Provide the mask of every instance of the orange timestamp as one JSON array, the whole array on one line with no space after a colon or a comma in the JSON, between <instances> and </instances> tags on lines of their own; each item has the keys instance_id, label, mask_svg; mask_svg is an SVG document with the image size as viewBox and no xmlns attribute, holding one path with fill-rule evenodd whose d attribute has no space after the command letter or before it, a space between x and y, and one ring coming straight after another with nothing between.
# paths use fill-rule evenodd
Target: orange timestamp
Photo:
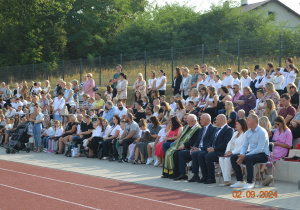
<instances>
[{"instance_id":1,"label":"orange timestamp","mask_svg":"<svg viewBox=\"0 0 300 210\"><path fill-rule=\"evenodd\" d=\"M261 191L258 193L257 193L254 191L233 191L233 198L275 198L279 197L277 195L277 191Z\"/></svg>"}]
</instances>

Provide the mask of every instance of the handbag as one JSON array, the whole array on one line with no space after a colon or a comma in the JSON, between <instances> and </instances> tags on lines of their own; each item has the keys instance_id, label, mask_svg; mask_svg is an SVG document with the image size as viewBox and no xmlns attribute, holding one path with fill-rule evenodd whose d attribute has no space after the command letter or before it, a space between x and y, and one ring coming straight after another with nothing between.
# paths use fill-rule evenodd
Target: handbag
<instances>
[{"instance_id":1,"label":"handbag","mask_svg":"<svg viewBox=\"0 0 300 210\"><path fill-rule=\"evenodd\" d=\"M98 91L99 89L96 85L93 89L94 92Z\"/></svg>"}]
</instances>

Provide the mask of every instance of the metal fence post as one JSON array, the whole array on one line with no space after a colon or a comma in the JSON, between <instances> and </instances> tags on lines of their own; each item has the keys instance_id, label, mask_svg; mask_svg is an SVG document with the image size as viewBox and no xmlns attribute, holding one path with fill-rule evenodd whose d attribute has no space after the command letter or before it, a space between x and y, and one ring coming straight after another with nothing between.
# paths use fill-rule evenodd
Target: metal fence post
<instances>
[{"instance_id":1,"label":"metal fence post","mask_svg":"<svg viewBox=\"0 0 300 210\"><path fill-rule=\"evenodd\" d=\"M6 82L8 85L8 65L6 68L7 71L6 72Z\"/></svg>"},{"instance_id":2,"label":"metal fence post","mask_svg":"<svg viewBox=\"0 0 300 210\"><path fill-rule=\"evenodd\" d=\"M21 65L19 65L19 73L18 71L19 83L21 80Z\"/></svg>"},{"instance_id":3,"label":"metal fence post","mask_svg":"<svg viewBox=\"0 0 300 210\"><path fill-rule=\"evenodd\" d=\"M122 62L122 52L120 55L120 64L123 65Z\"/></svg>"},{"instance_id":4,"label":"metal fence post","mask_svg":"<svg viewBox=\"0 0 300 210\"><path fill-rule=\"evenodd\" d=\"M171 53L172 65L171 63L172 67L172 82L173 80L173 67L174 69L173 64L174 64L173 59L174 58L173 55L173 46L171 49Z\"/></svg>"},{"instance_id":5,"label":"metal fence post","mask_svg":"<svg viewBox=\"0 0 300 210\"><path fill-rule=\"evenodd\" d=\"M47 81L49 79L48 74L48 69L49 71L48 67L48 63L47 61L46 71Z\"/></svg>"},{"instance_id":6,"label":"metal fence post","mask_svg":"<svg viewBox=\"0 0 300 210\"><path fill-rule=\"evenodd\" d=\"M80 84L82 81L82 58L80 58Z\"/></svg>"},{"instance_id":7,"label":"metal fence post","mask_svg":"<svg viewBox=\"0 0 300 210\"><path fill-rule=\"evenodd\" d=\"M146 72L147 66L146 68L147 62L147 55L146 51L144 52L145 58L145 82L146 80Z\"/></svg>"},{"instance_id":8,"label":"metal fence post","mask_svg":"<svg viewBox=\"0 0 300 210\"><path fill-rule=\"evenodd\" d=\"M281 35L279 35L279 67L281 67Z\"/></svg>"},{"instance_id":9,"label":"metal fence post","mask_svg":"<svg viewBox=\"0 0 300 210\"><path fill-rule=\"evenodd\" d=\"M204 64L204 44L202 44L202 64Z\"/></svg>"},{"instance_id":10,"label":"metal fence post","mask_svg":"<svg viewBox=\"0 0 300 210\"><path fill-rule=\"evenodd\" d=\"M33 82L35 79L35 75L34 68L34 64L32 64L32 70L33 78Z\"/></svg>"},{"instance_id":11,"label":"metal fence post","mask_svg":"<svg viewBox=\"0 0 300 210\"><path fill-rule=\"evenodd\" d=\"M101 87L101 56L99 56L99 84Z\"/></svg>"},{"instance_id":12,"label":"metal fence post","mask_svg":"<svg viewBox=\"0 0 300 210\"><path fill-rule=\"evenodd\" d=\"M62 62L62 66L63 76L63 80L65 80L65 72L64 63L64 59Z\"/></svg>"},{"instance_id":13,"label":"metal fence post","mask_svg":"<svg viewBox=\"0 0 300 210\"><path fill-rule=\"evenodd\" d=\"M240 39L238 39L238 73L240 70Z\"/></svg>"}]
</instances>

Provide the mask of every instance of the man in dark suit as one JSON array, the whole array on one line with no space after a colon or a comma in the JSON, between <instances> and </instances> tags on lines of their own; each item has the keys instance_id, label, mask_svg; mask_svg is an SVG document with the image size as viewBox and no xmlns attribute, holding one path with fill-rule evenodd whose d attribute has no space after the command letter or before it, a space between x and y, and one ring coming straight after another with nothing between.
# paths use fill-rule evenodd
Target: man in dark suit
<instances>
[{"instance_id":1,"label":"man in dark suit","mask_svg":"<svg viewBox=\"0 0 300 210\"><path fill-rule=\"evenodd\" d=\"M202 127L199 131L196 142L193 146L192 148L185 147L186 149L179 152L178 157L179 155L179 171L180 175L174 179L175 181L179 180L186 179L188 178L186 174L186 163L191 160L192 160L192 156L198 157L197 156L197 154L201 152L206 150L211 144L210 142L214 133L215 133L216 127L211 124L211 118L209 114L203 114L200 120L200 124ZM200 178L198 174L199 170L199 166L198 162L197 162L195 167L194 166L194 162L193 160L193 171L194 175L192 179L189 180L189 182L194 182L201 179ZM194 171L194 167L195 169L196 167L196 171ZM198 158L194 158L195 160Z\"/></svg>"},{"instance_id":2,"label":"man in dark suit","mask_svg":"<svg viewBox=\"0 0 300 210\"><path fill-rule=\"evenodd\" d=\"M219 114L216 119L216 123L215 123L218 128L212 138L211 145L211 146L207 148L207 151L203 152L198 155L198 159L202 174L202 178L197 182L201 183L208 184L216 183L215 177L214 162L218 162L219 156L224 155L227 145L231 138L233 134L233 129L227 125L227 120L225 115L223 114Z\"/></svg>"}]
</instances>

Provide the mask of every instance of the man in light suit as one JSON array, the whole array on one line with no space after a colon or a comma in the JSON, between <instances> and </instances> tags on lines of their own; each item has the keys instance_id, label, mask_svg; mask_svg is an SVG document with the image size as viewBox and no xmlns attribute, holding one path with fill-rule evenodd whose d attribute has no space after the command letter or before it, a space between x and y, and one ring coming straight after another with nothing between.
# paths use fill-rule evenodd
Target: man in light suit
<instances>
[{"instance_id":1,"label":"man in light suit","mask_svg":"<svg viewBox=\"0 0 300 210\"><path fill-rule=\"evenodd\" d=\"M216 119L216 125L218 128L214 134L212 138L211 145L207 149L207 151L203 152L198 155L198 159L202 174L202 178L197 182L201 183L208 184L216 183L215 177L214 162L218 162L219 158L219 156L224 155L227 145L231 138L233 134L233 129L226 124L227 120L225 115L223 114L219 114Z\"/></svg>"},{"instance_id":2,"label":"man in light suit","mask_svg":"<svg viewBox=\"0 0 300 210\"><path fill-rule=\"evenodd\" d=\"M203 114L200 120L200 124L202 127L199 131L197 140L195 144L194 144L192 148L186 148L186 150L183 150L179 152L179 173L180 173L179 177L178 177L174 179L175 181L183 179L187 179L186 170L186 163L192 159L196 161L195 162L193 161L193 170L194 176L188 181L190 182L194 182L200 180L200 178L198 174L199 172L199 165L197 159L197 155L202 152L207 150L206 149L212 144L210 142L216 129L216 127L211 124L211 118L209 114Z\"/></svg>"}]
</instances>

